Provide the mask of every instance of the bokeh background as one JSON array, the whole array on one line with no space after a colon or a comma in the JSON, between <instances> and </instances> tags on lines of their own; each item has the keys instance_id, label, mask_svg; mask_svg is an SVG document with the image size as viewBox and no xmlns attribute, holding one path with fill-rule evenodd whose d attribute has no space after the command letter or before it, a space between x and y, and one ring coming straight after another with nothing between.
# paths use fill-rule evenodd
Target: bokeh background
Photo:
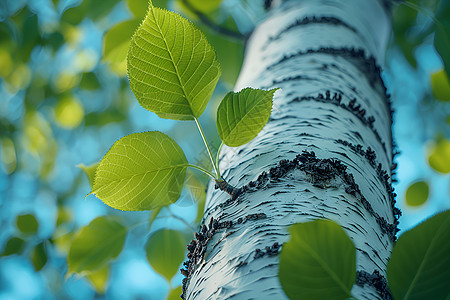
<instances>
[{"instance_id":1,"label":"bokeh background","mask_svg":"<svg viewBox=\"0 0 450 300\"><path fill-rule=\"evenodd\" d=\"M207 178L197 173L189 173L187 186L178 202L157 212L122 212L109 208L93 196L84 197L90 192L88 176L83 170L98 162L116 140L130 133L152 130L162 131L176 140L184 150L190 162L210 167L194 122L163 120L139 106L129 87L126 75L126 54L130 38L145 15L147 0L0 0L0 299L167 299L169 292L181 285L181 273L168 280L154 271L147 260L144 247L149 237L158 230L170 228L182 232L188 242L200 222ZM450 207L450 84L441 59L434 47L435 13L440 4L439 0L413 0L393 5L393 32L383 75L395 109L393 131L398 150L396 180L397 205L403 212L400 222L400 234L431 215ZM154 5L176 11L197 24L215 48L224 73L201 121L214 151L219 144L214 119L214 112L223 94L232 89L242 63L246 36L266 14L263 0L153 0ZM67 275L67 255L74 234L98 216L116 215L129 229L123 250L116 260L98 272L89 276Z\"/></svg>"}]
</instances>

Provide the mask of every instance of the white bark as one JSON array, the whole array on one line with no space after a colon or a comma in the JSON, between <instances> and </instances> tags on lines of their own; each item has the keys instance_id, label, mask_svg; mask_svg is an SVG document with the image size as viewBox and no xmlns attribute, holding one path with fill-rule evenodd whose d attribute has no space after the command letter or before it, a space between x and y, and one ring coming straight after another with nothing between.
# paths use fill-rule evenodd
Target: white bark
<instances>
[{"instance_id":1,"label":"white bark","mask_svg":"<svg viewBox=\"0 0 450 300\"><path fill-rule=\"evenodd\" d=\"M230 196L210 186L204 218L206 225L212 217L231 227L219 229L208 242L206 252L195 265L188 277L185 299L286 299L277 277L279 255L265 255L260 258L255 257L256 249L263 249L276 243L282 244L288 240L287 229L289 225L319 218L327 218L340 223L357 246L357 270L372 274L376 269L383 277L393 244L392 233L385 232L395 227L390 184L392 154L390 109L376 64L381 65L390 31L389 18L382 5L376 0L304 0L286 2L272 12L255 30L248 43L244 65L235 90L249 86L264 89L279 87L283 90L276 92L273 112L269 122L256 139L239 148L222 148L220 168L226 180L235 187L241 187L256 179L263 171L268 172L283 159L292 160L304 150L314 151L318 159L337 159L347 167L346 174L352 174L360 192L350 193L344 173L324 181L314 174L295 169L275 178L268 176L268 181L240 195L236 201L227 201ZM372 285L364 282L353 287L352 294L359 299L383 299L382 294ZM364 155L369 147L375 151L376 158ZM365 198L372 208L364 204ZM382 224L383 218L390 227Z\"/></svg>"}]
</instances>

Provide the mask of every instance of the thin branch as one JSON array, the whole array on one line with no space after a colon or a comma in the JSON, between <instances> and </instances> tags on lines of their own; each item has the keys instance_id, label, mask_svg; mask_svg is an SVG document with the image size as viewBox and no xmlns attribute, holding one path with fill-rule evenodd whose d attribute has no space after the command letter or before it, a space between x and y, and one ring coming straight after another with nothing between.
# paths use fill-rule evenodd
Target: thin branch
<instances>
[{"instance_id":1,"label":"thin branch","mask_svg":"<svg viewBox=\"0 0 450 300\"><path fill-rule=\"evenodd\" d=\"M214 23L204 14L200 11L193 7L191 3L187 0L183 0L183 4L192 12L197 16L200 21L213 30L223 35L233 38L241 40L245 39L245 35L239 32L233 31Z\"/></svg>"}]
</instances>

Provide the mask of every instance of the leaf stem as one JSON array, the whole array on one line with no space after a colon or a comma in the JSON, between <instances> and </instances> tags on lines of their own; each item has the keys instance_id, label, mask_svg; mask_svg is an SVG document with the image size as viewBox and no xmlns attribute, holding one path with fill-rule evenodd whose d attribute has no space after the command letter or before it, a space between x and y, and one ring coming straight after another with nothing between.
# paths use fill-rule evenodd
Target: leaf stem
<instances>
[{"instance_id":1,"label":"leaf stem","mask_svg":"<svg viewBox=\"0 0 450 300\"><path fill-rule=\"evenodd\" d=\"M212 173L198 166L189 164L188 163L187 167L191 167L196 169L206 174L216 180L216 176Z\"/></svg>"},{"instance_id":2,"label":"leaf stem","mask_svg":"<svg viewBox=\"0 0 450 300\"><path fill-rule=\"evenodd\" d=\"M205 145L211 161L213 167L216 174L216 176L212 176L214 179L219 180L221 177L221 175L218 167L214 161L212 155L211 151L206 139L205 135L199 122L197 118L195 116L194 119L196 123L199 130L201 136ZM211 176L210 173L209 175Z\"/></svg>"},{"instance_id":3,"label":"leaf stem","mask_svg":"<svg viewBox=\"0 0 450 300\"><path fill-rule=\"evenodd\" d=\"M219 154L224 143L223 144L223 140L218 148L216 156L216 161L215 161L217 169L219 170Z\"/></svg>"}]
</instances>

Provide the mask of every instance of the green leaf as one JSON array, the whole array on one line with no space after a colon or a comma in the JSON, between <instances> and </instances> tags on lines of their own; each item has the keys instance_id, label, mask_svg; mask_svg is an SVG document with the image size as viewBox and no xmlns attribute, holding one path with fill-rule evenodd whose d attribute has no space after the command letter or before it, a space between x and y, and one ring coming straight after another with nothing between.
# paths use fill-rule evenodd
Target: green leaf
<instances>
[{"instance_id":1,"label":"green leaf","mask_svg":"<svg viewBox=\"0 0 450 300\"><path fill-rule=\"evenodd\" d=\"M444 101L450 101L450 80L448 76L444 70L443 70L436 72L431 75L431 86L433 95L437 100Z\"/></svg>"},{"instance_id":2,"label":"green leaf","mask_svg":"<svg viewBox=\"0 0 450 300\"><path fill-rule=\"evenodd\" d=\"M163 207L163 206L159 207L158 207L152 210L150 216L149 221L148 230L150 230L152 225L159 213Z\"/></svg>"},{"instance_id":3,"label":"green leaf","mask_svg":"<svg viewBox=\"0 0 450 300\"><path fill-rule=\"evenodd\" d=\"M36 272L40 271L45 265L47 262L48 258L44 242L42 242L37 245L34 248L31 255L31 259L33 264L33 266Z\"/></svg>"},{"instance_id":4,"label":"green leaf","mask_svg":"<svg viewBox=\"0 0 450 300\"><path fill-rule=\"evenodd\" d=\"M128 50L131 40L131 38L141 22L141 20L137 19L132 19L120 23L116 25L106 32L103 41L103 60L109 63L112 70L118 74L122 76L126 75L126 59Z\"/></svg>"},{"instance_id":5,"label":"green leaf","mask_svg":"<svg viewBox=\"0 0 450 300\"><path fill-rule=\"evenodd\" d=\"M18 237L11 237L7 242L3 252L1 255L2 256L6 256L14 254L20 254L23 252L25 245L25 241L22 239Z\"/></svg>"},{"instance_id":6,"label":"green leaf","mask_svg":"<svg viewBox=\"0 0 450 300\"><path fill-rule=\"evenodd\" d=\"M258 89L246 88L237 93L230 92L226 95L220 104L217 111L217 125L219 136L225 144L232 147L236 147L247 143L257 136L257 135L267 123L271 113L273 95L277 89L273 89L268 91Z\"/></svg>"},{"instance_id":7,"label":"green leaf","mask_svg":"<svg viewBox=\"0 0 450 300\"><path fill-rule=\"evenodd\" d=\"M118 256L122 250L127 232L127 229L113 217L105 216L107 217L98 217L86 226L82 227L77 233L72 241L68 256L68 273L79 273L93 271L97 270L103 267L110 261Z\"/></svg>"},{"instance_id":8,"label":"green leaf","mask_svg":"<svg viewBox=\"0 0 450 300\"><path fill-rule=\"evenodd\" d=\"M140 19L144 18L148 10L149 4L149 0L127 0L127 3L129 8L131 12L136 18ZM160 6L158 5L157 5L158 7Z\"/></svg>"},{"instance_id":9,"label":"green leaf","mask_svg":"<svg viewBox=\"0 0 450 300\"><path fill-rule=\"evenodd\" d=\"M450 1L446 0L442 0L438 9L435 16L438 22L436 24L436 31L434 39L434 46L437 51L441 57L443 61L446 73L450 76Z\"/></svg>"},{"instance_id":10,"label":"green leaf","mask_svg":"<svg viewBox=\"0 0 450 300\"><path fill-rule=\"evenodd\" d=\"M106 265L106 266L102 268L92 272L86 276L86 277L89 281L97 293L102 294L104 294L106 290L109 272L109 265Z\"/></svg>"},{"instance_id":11,"label":"green leaf","mask_svg":"<svg viewBox=\"0 0 450 300\"><path fill-rule=\"evenodd\" d=\"M179 286L171 290L166 300L178 300L180 299L183 292L182 291L182 286Z\"/></svg>"},{"instance_id":12,"label":"green leaf","mask_svg":"<svg viewBox=\"0 0 450 300\"><path fill-rule=\"evenodd\" d=\"M429 150L428 162L433 169L441 173L445 174L450 172L450 141L442 137L437 139L437 141L433 144Z\"/></svg>"},{"instance_id":13,"label":"green leaf","mask_svg":"<svg viewBox=\"0 0 450 300\"><path fill-rule=\"evenodd\" d=\"M21 215L17 216L16 223L17 228L24 234L28 235L35 234L37 233L39 225L34 215L30 214L24 214L26 215Z\"/></svg>"},{"instance_id":14,"label":"green leaf","mask_svg":"<svg viewBox=\"0 0 450 300\"><path fill-rule=\"evenodd\" d=\"M94 186L92 192L106 204L114 208L124 210L150 210L162 206L168 205L178 200L180 196L186 174L186 169L188 162L182 150L174 140L160 132L154 131L132 134L124 137L116 142L102 159L97 169Z\"/></svg>"},{"instance_id":15,"label":"green leaf","mask_svg":"<svg viewBox=\"0 0 450 300\"><path fill-rule=\"evenodd\" d=\"M446 211L436 215L401 235L394 248L389 262L387 268L387 274L389 285L393 295L396 300L443 299L450 293L450 287L449 283L450 273L450 211Z\"/></svg>"},{"instance_id":16,"label":"green leaf","mask_svg":"<svg viewBox=\"0 0 450 300\"><path fill-rule=\"evenodd\" d=\"M101 86L95 73L91 72L86 72L82 74L80 83L79 84L80 88L84 89L85 90L90 90L90 91L99 89Z\"/></svg>"},{"instance_id":17,"label":"green leaf","mask_svg":"<svg viewBox=\"0 0 450 300\"><path fill-rule=\"evenodd\" d=\"M183 262L186 246L186 242L181 232L174 230L164 229L156 232L149 239L145 247L147 259L154 270L169 280L177 273L181 263Z\"/></svg>"},{"instance_id":18,"label":"green leaf","mask_svg":"<svg viewBox=\"0 0 450 300\"><path fill-rule=\"evenodd\" d=\"M414 183L408 187L407 192L406 190L405 198L407 205L412 206L418 206L422 205L427 201L429 194L429 187L427 182L423 181L419 181Z\"/></svg>"},{"instance_id":19,"label":"green leaf","mask_svg":"<svg viewBox=\"0 0 450 300\"><path fill-rule=\"evenodd\" d=\"M345 299L352 297L350 293L356 277L356 251L353 243L342 228L336 223L330 220L321 219L305 223L296 224L290 227L291 239L283 245L280 258L279 278L282 286L285 292L290 299Z\"/></svg>"},{"instance_id":20,"label":"green leaf","mask_svg":"<svg viewBox=\"0 0 450 300\"><path fill-rule=\"evenodd\" d=\"M149 5L149 0L128 0L127 2L130 10L135 17L139 19L143 19L146 15L148 11ZM153 5L157 7L163 8L167 8L167 4L169 0L152 0Z\"/></svg>"},{"instance_id":21,"label":"green leaf","mask_svg":"<svg viewBox=\"0 0 450 300\"><path fill-rule=\"evenodd\" d=\"M180 120L191 120L195 117L198 118L204 111L217 83L221 73L219 64L214 51L201 31L188 21L175 13L157 8L151 7L144 21L134 35L128 52L127 63L128 74L131 88L140 104L146 109L156 113L159 117Z\"/></svg>"},{"instance_id":22,"label":"green leaf","mask_svg":"<svg viewBox=\"0 0 450 300\"><path fill-rule=\"evenodd\" d=\"M183 0L189 2L190 6L194 9L202 13L206 14L210 13L219 8L220 4L221 4L222 0Z\"/></svg>"},{"instance_id":23,"label":"green leaf","mask_svg":"<svg viewBox=\"0 0 450 300\"><path fill-rule=\"evenodd\" d=\"M84 171L88 178L91 188L94 186L94 183L96 171L98 167L99 163L95 163L88 166L82 164L76 165Z\"/></svg>"}]
</instances>

